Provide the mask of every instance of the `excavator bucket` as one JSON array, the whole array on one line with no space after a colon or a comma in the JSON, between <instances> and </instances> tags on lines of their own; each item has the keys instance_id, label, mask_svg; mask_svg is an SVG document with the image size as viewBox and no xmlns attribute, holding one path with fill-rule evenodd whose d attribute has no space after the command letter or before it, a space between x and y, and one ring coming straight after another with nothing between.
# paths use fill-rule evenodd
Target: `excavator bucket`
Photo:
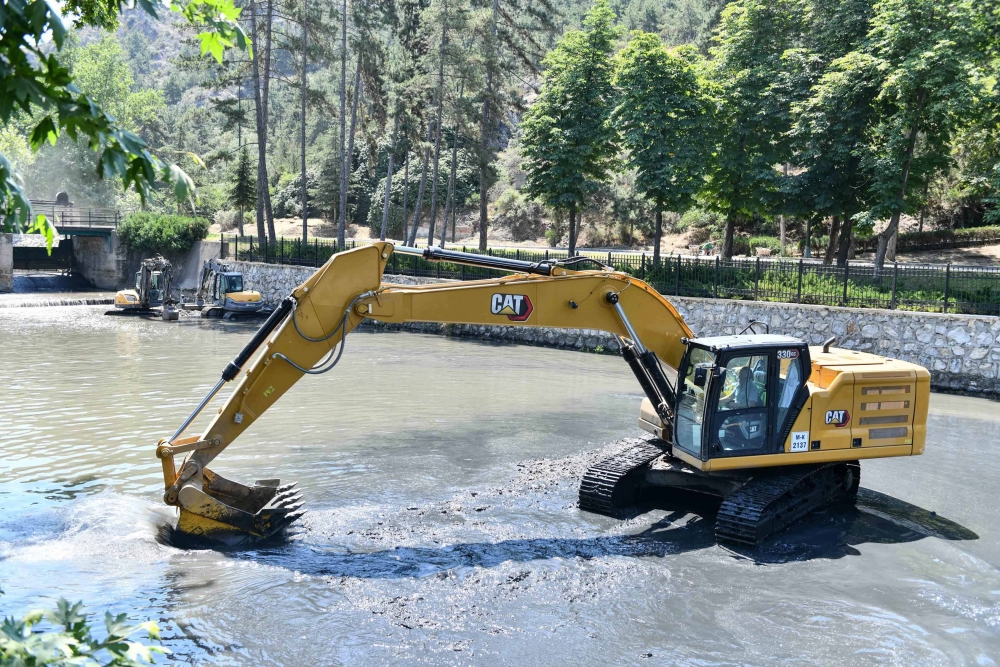
<instances>
[{"instance_id":1,"label":"excavator bucket","mask_svg":"<svg viewBox=\"0 0 1000 667\"><path fill-rule=\"evenodd\" d=\"M177 529L180 533L233 547L244 546L274 537L305 513L300 492L293 484L281 485L277 479L258 480L252 487L233 482L207 469L203 471L203 484L187 483L180 489L179 498L181 506Z\"/></svg>"}]
</instances>

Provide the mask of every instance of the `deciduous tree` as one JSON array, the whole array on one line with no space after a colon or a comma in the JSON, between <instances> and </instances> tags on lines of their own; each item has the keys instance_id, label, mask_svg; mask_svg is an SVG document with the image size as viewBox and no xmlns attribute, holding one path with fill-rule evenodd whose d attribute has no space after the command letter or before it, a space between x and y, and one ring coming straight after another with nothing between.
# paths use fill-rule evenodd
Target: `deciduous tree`
<instances>
[{"instance_id":1,"label":"deciduous tree","mask_svg":"<svg viewBox=\"0 0 1000 667\"><path fill-rule=\"evenodd\" d=\"M658 35L636 31L616 60L615 84L621 93L611 120L622 136L622 145L627 151L626 165L638 171L634 187L653 202L655 211L654 264L659 265L663 210L684 214L693 204L695 195L704 187L704 172L711 153L711 126L713 107L711 100L703 93L695 68L690 61L698 56L692 49L671 52L666 49Z\"/></svg>"},{"instance_id":2,"label":"deciduous tree","mask_svg":"<svg viewBox=\"0 0 1000 667\"><path fill-rule=\"evenodd\" d=\"M616 162L618 135L609 119L616 99L612 82L613 72L612 53L617 33L614 13L606 0L598 0L586 17L583 30L568 31L546 58L544 82L539 97L526 113L522 124L524 169L527 173L526 191L552 208L569 211L569 252L575 254L577 239L577 213L600 183L608 180Z\"/></svg>"}]
</instances>

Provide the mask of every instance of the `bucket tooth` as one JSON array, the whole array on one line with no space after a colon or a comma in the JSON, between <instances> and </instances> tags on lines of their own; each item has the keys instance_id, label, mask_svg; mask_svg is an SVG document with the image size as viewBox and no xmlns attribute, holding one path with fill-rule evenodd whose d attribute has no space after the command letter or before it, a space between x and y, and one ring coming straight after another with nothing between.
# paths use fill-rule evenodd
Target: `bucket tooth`
<instances>
[{"instance_id":1,"label":"bucket tooth","mask_svg":"<svg viewBox=\"0 0 1000 667\"><path fill-rule=\"evenodd\" d=\"M178 495L181 514L176 528L180 533L203 538L229 546L245 546L277 535L304 513L301 492L294 483L283 485L277 479L259 480L254 486L247 486L224 478L206 468L202 484L193 479L183 486Z\"/></svg>"}]
</instances>

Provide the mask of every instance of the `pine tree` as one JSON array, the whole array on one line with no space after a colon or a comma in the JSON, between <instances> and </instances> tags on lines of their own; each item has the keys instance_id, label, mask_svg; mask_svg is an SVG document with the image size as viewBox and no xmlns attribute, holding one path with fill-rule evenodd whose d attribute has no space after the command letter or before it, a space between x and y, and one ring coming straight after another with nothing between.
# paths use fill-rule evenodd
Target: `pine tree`
<instances>
[{"instance_id":1,"label":"pine tree","mask_svg":"<svg viewBox=\"0 0 1000 667\"><path fill-rule=\"evenodd\" d=\"M237 164L233 174L233 179L229 199L230 204L238 208L239 212L238 221L240 237L244 235L244 210L253 207L256 201L256 191L255 176L247 149L243 147L240 152Z\"/></svg>"},{"instance_id":2,"label":"pine tree","mask_svg":"<svg viewBox=\"0 0 1000 667\"><path fill-rule=\"evenodd\" d=\"M339 153L334 147L330 147L325 154L319 176L317 189L314 200L316 208L320 211L327 222L337 221L340 198L340 174Z\"/></svg>"},{"instance_id":3,"label":"pine tree","mask_svg":"<svg viewBox=\"0 0 1000 667\"><path fill-rule=\"evenodd\" d=\"M569 252L575 254L577 237L576 222L577 214L597 188L598 184L607 181L614 166L617 149L617 133L609 121L614 102L612 51L617 32L614 26L615 16L606 0L598 0L584 20L584 30L567 32L545 60L545 81L538 99L526 113L522 124L524 168L527 173L526 192L552 208L569 211Z\"/></svg>"}]
</instances>

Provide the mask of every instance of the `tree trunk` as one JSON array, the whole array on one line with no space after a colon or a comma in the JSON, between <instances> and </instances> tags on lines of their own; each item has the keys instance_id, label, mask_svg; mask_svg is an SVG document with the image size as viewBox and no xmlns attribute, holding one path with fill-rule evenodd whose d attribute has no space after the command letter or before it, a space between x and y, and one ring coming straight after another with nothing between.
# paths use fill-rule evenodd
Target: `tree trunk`
<instances>
[{"instance_id":1,"label":"tree trunk","mask_svg":"<svg viewBox=\"0 0 1000 667\"><path fill-rule=\"evenodd\" d=\"M429 148L426 145L423 150L423 157L421 175L418 191L418 196L415 208L410 234L410 238L407 245L413 247L416 245L416 237L419 225L419 219L421 215L426 183L426 178L430 152ZM430 126L428 126L428 140L430 133Z\"/></svg>"},{"instance_id":2,"label":"tree trunk","mask_svg":"<svg viewBox=\"0 0 1000 667\"><path fill-rule=\"evenodd\" d=\"M264 188L264 208L267 224L268 235L271 242L276 242L276 237L271 200L269 191L266 164L266 147L269 113L269 89L272 46L273 0L267 0L267 16L265 26L265 55L262 98L263 102L263 135L265 143L261 147L261 152L265 159L264 164L263 184Z\"/></svg>"},{"instance_id":3,"label":"tree trunk","mask_svg":"<svg viewBox=\"0 0 1000 667\"><path fill-rule=\"evenodd\" d=\"M361 59L359 55L356 71L354 84L350 126L348 134L348 142L347 151L345 156L344 171L346 177L342 179L345 183L344 196L346 214L346 209L347 196L349 193L349 179L352 169L353 152L355 136L358 104L362 92L360 84L361 80ZM340 232L345 229L346 221L340 226Z\"/></svg>"},{"instance_id":4,"label":"tree trunk","mask_svg":"<svg viewBox=\"0 0 1000 667\"><path fill-rule=\"evenodd\" d=\"M723 258L728 259L732 258L734 249L733 239L736 221L736 214L731 211L727 217L723 243L721 254Z\"/></svg>"},{"instance_id":5,"label":"tree trunk","mask_svg":"<svg viewBox=\"0 0 1000 667\"><path fill-rule=\"evenodd\" d=\"M576 215L577 213L575 205L570 207L569 216L569 239L568 256L571 257L575 256L576 252Z\"/></svg>"},{"instance_id":6,"label":"tree trunk","mask_svg":"<svg viewBox=\"0 0 1000 667\"><path fill-rule=\"evenodd\" d=\"M849 252L852 240L852 235L853 221L850 213L844 213L843 220L839 241L839 245L837 255L837 267L845 267L849 258Z\"/></svg>"},{"instance_id":7,"label":"tree trunk","mask_svg":"<svg viewBox=\"0 0 1000 667\"><path fill-rule=\"evenodd\" d=\"M662 223L662 209L657 208L655 216L655 232L654 237L653 260L654 266L660 266L661 253Z\"/></svg>"},{"instance_id":8,"label":"tree trunk","mask_svg":"<svg viewBox=\"0 0 1000 667\"><path fill-rule=\"evenodd\" d=\"M449 179L445 213L442 223L441 244L442 248L445 244L445 240L448 224L449 215L453 215L457 158L457 136L458 125L456 121L451 158ZM452 223L452 240L454 243L454 220Z\"/></svg>"},{"instance_id":9,"label":"tree trunk","mask_svg":"<svg viewBox=\"0 0 1000 667\"><path fill-rule=\"evenodd\" d=\"M342 0L341 8L342 18L341 43L341 64L339 97L340 101L340 120L339 124L340 136L339 149L340 183L337 238L338 246L342 248L345 244L345 229L347 198L347 174L345 169L346 131L346 83L347 43L346 39L348 18L347 11L347 0Z\"/></svg>"},{"instance_id":10,"label":"tree trunk","mask_svg":"<svg viewBox=\"0 0 1000 667\"><path fill-rule=\"evenodd\" d=\"M875 260L876 273L881 271L890 248L890 241L892 241L891 247L892 253L889 260L895 260L895 238L898 233L900 214L904 204L907 184L912 164L915 144L920 125L919 116L922 111L926 97L926 91L921 91L918 102L917 117L912 123L907 138L907 145L904 160L901 184L896 196L896 205L888 226L878 237L878 247Z\"/></svg>"},{"instance_id":11,"label":"tree trunk","mask_svg":"<svg viewBox=\"0 0 1000 667\"><path fill-rule=\"evenodd\" d=\"M303 0L302 34L303 44L301 94L301 177L302 181L301 188L302 216L302 245L305 246L308 242L308 220L307 197L306 156L306 131L307 63L307 19L306 15L307 5L307 0Z\"/></svg>"},{"instance_id":12,"label":"tree trunk","mask_svg":"<svg viewBox=\"0 0 1000 667\"><path fill-rule=\"evenodd\" d=\"M448 38L447 25L448 18L446 13L443 18L441 42L439 52L439 67L437 91L437 108L435 126L435 136L433 174L430 217L428 235L428 247L433 245L435 227L436 223L438 180L441 142L444 98L444 61Z\"/></svg>"},{"instance_id":13,"label":"tree trunk","mask_svg":"<svg viewBox=\"0 0 1000 667\"><path fill-rule=\"evenodd\" d=\"M263 104L261 92L260 58L262 53L258 50L254 50L252 61L252 74L254 85L255 117L255 127L257 138L258 164L257 175L256 202L256 215L258 244L263 245L266 241L264 196L267 192L266 187L262 187L262 181L266 181L266 130L262 129L265 124L263 118ZM256 4L250 3L251 19L250 24L253 43L258 44L258 34Z\"/></svg>"},{"instance_id":14,"label":"tree trunk","mask_svg":"<svg viewBox=\"0 0 1000 667\"><path fill-rule=\"evenodd\" d=\"M828 265L832 264L835 252L835 249L838 245L839 236L841 225L840 215L833 215L831 221L831 227L827 247L824 256L823 264Z\"/></svg>"},{"instance_id":15,"label":"tree trunk","mask_svg":"<svg viewBox=\"0 0 1000 667\"><path fill-rule=\"evenodd\" d=\"M479 214L479 252L485 252L487 248L488 218L488 192L489 144L490 107L493 91L494 68L492 59L487 58L487 75L484 96L480 136L481 149L480 154L480 191ZM497 21L499 0L493 0L492 7L491 32L491 39L495 40L497 29Z\"/></svg>"},{"instance_id":16,"label":"tree trunk","mask_svg":"<svg viewBox=\"0 0 1000 667\"><path fill-rule=\"evenodd\" d=\"M404 162L404 185L402 217L403 221L402 240L404 246L408 240L407 228L408 229L407 221L408 197L409 185L408 176L410 157L410 152L408 149Z\"/></svg>"},{"instance_id":17,"label":"tree trunk","mask_svg":"<svg viewBox=\"0 0 1000 667\"><path fill-rule=\"evenodd\" d=\"M397 113L394 119L392 137L388 157L388 164L384 197L381 229L380 234L380 240L385 242L386 238L391 186L393 171L393 163L397 140L399 123L399 114ZM404 221L405 219L405 209L404 211Z\"/></svg>"},{"instance_id":18,"label":"tree trunk","mask_svg":"<svg viewBox=\"0 0 1000 667\"><path fill-rule=\"evenodd\" d=\"M923 196L924 202L921 208L918 226L918 232L923 232L923 229L926 215L927 207L927 200L929 189L930 178L929 177L925 183Z\"/></svg>"},{"instance_id":19,"label":"tree trunk","mask_svg":"<svg viewBox=\"0 0 1000 667\"><path fill-rule=\"evenodd\" d=\"M457 151L459 124L459 117L461 105L464 97L464 80L460 83L459 96L455 106L455 121L453 129L452 149L448 187L446 198L446 205L445 212L442 223L441 241L440 246L444 248L449 216L453 214L455 184L457 161ZM452 220L452 240L454 243L454 220Z\"/></svg>"},{"instance_id":20,"label":"tree trunk","mask_svg":"<svg viewBox=\"0 0 1000 667\"><path fill-rule=\"evenodd\" d=\"M806 218L805 243L803 249L803 257L808 258L812 258L811 249L811 228L813 217Z\"/></svg>"},{"instance_id":21,"label":"tree trunk","mask_svg":"<svg viewBox=\"0 0 1000 667\"><path fill-rule=\"evenodd\" d=\"M779 232L780 254L784 256L786 243L786 224L785 215L779 215ZM787 163L783 165L783 173L786 178L788 175L789 166Z\"/></svg>"}]
</instances>

